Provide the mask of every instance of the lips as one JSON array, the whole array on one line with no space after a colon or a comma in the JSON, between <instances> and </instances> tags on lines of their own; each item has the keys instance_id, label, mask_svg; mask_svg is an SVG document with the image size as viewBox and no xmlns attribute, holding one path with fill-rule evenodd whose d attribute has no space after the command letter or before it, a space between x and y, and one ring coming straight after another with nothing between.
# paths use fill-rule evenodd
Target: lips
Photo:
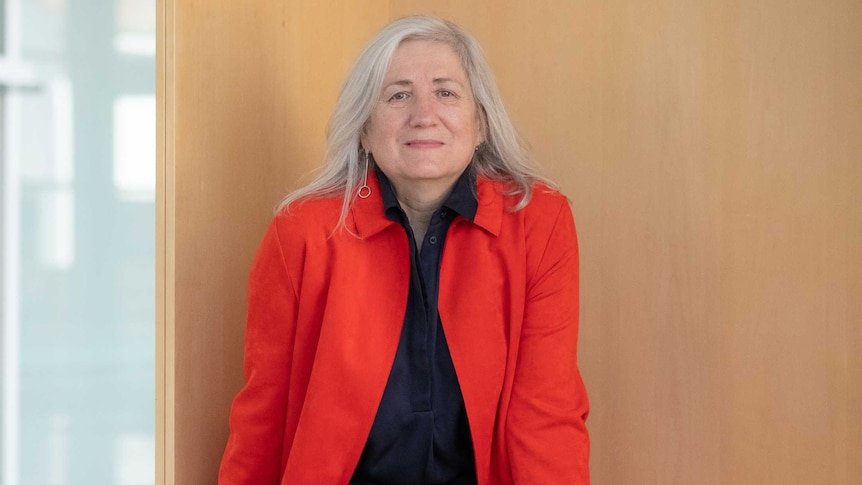
<instances>
[{"instance_id":1,"label":"lips","mask_svg":"<svg viewBox=\"0 0 862 485\"><path fill-rule=\"evenodd\" d=\"M430 139L419 139L415 140L411 140L405 143L408 147L419 149L428 149L441 147L444 143L442 141Z\"/></svg>"}]
</instances>

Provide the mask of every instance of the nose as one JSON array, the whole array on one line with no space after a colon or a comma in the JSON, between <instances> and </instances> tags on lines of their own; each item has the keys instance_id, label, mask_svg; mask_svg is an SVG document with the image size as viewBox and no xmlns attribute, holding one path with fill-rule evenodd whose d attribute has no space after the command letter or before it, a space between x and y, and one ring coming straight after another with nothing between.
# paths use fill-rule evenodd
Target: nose
<instances>
[{"instance_id":1,"label":"nose","mask_svg":"<svg viewBox=\"0 0 862 485\"><path fill-rule=\"evenodd\" d=\"M412 126L432 126L436 123L437 119L435 100L432 94L418 94L414 96L411 108L411 117L410 121Z\"/></svg>"}]
</instances>

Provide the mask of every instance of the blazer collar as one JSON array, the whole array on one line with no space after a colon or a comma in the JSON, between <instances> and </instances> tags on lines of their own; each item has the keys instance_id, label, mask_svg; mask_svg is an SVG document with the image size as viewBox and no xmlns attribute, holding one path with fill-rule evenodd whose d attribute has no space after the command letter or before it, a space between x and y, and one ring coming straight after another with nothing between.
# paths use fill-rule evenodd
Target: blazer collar
<instances>
[{"instance_id":1,"label":"blazer collar","mask_svg":"<svg viewBox=\"0 0 862 485\"><path fill-rule=\"evenodd\" d=\"M352 221L352 229L360 238L364 239L372 236L391 226L399 226L396 222L389 220L386 216L380 186L376 176L369 176L366 183L371 190L370 196L364 199L355 195L350 210L349 217ZM478 207L473 223L495 236L499 234L503 213L506 209L501 185L481 177L477 181L477 193Z\"/></svg>"},{"instance_id":2,"label":"blazer collar","mask_svg":"<svg viewBox=\"0 0 862 485\"><path fill-rule=\"evenodd\" d=\"M473 222L495 236L499 235L501 225L504 211L508 210L506 206L506 198L503 193L503 185L480 176L477 181L477 192L478 206L476 216Z\"/></svg>"}]
</instances>

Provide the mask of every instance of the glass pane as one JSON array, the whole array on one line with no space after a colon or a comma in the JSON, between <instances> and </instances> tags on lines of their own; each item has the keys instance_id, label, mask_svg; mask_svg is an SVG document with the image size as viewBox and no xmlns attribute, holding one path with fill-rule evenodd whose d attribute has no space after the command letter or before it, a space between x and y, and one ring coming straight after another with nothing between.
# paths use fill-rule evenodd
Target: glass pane
<instances>
[{"instance_id":1,"label":"glass pane","mask_svg":"<svg viewBox=\"0 0 862 485\"><path fill-rule=\"evenodd\" d=\"M31 60L36 60L44 58L58 60L63 55L67 45L71 46L74 40L66 35L79 36L85 35L80 28L71 32L67 31L69 21L76 20L73 16L80 8L78 4L87 2L71 2L67 0L5 0L17 8L19 14L18 18L9 18L10 23L18 21L18 25L10 25L18 33L19 37L16 41L21 47L20 55ZM110 8L111 1L98 0L91 3Z\"/></svg>"},{"instance_id":2,"label":"glass pane","mask_svg":"<svg viewBox=\"0 0 862 485\"><path fill-rule=\"evenodd\" d=\"M141 485L154 483L155 181L155 0L0 0L4 8L4 32L14 32L18 37L5 43L16 51L3 53L9 61L37 74L27 86L0 88L2 187L2 324L3 368L0 485Z\"/></svg>"},{"instance_id":3,"label":"glass pane","mask_svg":"<svg viewBox=\"0 0 862 485\"><path fill-rule=\"evenodd\" d=\"M6 0L0 0L0 56L5 55L5 48L6 26L5 18L6 16Z\"/></svg>"}]
</instances>

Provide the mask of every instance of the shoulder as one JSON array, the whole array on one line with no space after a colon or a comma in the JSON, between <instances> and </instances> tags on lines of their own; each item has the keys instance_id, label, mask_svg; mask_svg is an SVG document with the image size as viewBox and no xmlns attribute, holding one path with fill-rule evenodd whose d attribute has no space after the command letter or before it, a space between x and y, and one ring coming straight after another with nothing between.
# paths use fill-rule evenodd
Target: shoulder
<instances>
[{"instance_id":1,"label":"shoulder","mask_svg":"<svg viewBox=\"0 0 862 485\"><path fill-rule=\"evenodd\" d=\"M325 253L337 226L341 210L342 198L303 199L279 210L270 223L258 248L256 259L261 261L254 266L269 265L274 261L280 260L289 273L293 273L303 266L303 263L310 254Z\"/></svg>"},{"instance_id":2,"label":"shoulder","mask_svg":"<svg viewBox=\"0 0 862 485\"><path fill-rule=\"evenodd\" d=\"M298 200L283 208L275 216L272 223L278 230L281 236L291 234L295 236L315 234L321 232L332 233L337 226L342 209L343 197L328 197L326 198L310 198Z\"/></svg>"},{"instance_id":3,"label":"shoulder","mask_svg":"<svg viewBox=\"0 0 862 485\"><path fill-rule=\"evenodd\" d=\"M520 212L529 246L545 247L551 239L558 238L569 239L576 245L576 235L573 217L569 199L558 191L544 184L535 184L532 189L531 198L527 204Z\"/></svg>"},{"instance_id":4,"label":"shoulder","mask_svg":"<svg viewBox=\"0 0 862 485\"><path fill-rule=\"evenodd\" d=\"M526 206L521 210L525 211L525 215L534 218L539 218L556 217L560 211L564 211L569 209L569 200L561 193L543 183L537 183L532 186L532 191L530 199Z\"/></svg>"},{"instance_id":5,"label":"shoulder","mask_svg":"<svg viewBox=\"0 0 862 485\"><path fill-rule=\"evenodd\" d=\"M532 184L528 202L521 208L517 208L524 196L522 192L514 192L510 184L504 182L485 179L480 179L478 187L478 196L480 200L480 205L489 205L495 199L500 202L499 207L505 213L504 218L535 222L550 220L551 222L557 218L561 212L571 212L568 198L557 190L540 181Z\"/></svg>"},{"instance_id":6,"label":"shoulder","mask_svg":"<svg viewBox=\"0 0 862 485\"><path fill-rule=\"evenodd\" d=\"M303 199L292 203L288 206L280 209L271 220L260 247L278 248L286 260L305 254L308 249L325 244L336 231L341 211L342 199L335 197L329 198Z\"/></svg>"},{"instance_id":7,"label":"shoulder","mask_svg":"<svg viewBox=\"0 0 862 485\"><path fill-rule=\"evenodd\" d=\"M512 184L480 177L477 182L478 209L474 223L491 233L507 240L523 238L525 233L533 233L540 238L552 228L561 215L571 217L568 201L565 196L543 183L535 183L531 188L529 199L525 205L521 203L524 197L524 193L514 189Z\"/></svg>"}]
</instances>

